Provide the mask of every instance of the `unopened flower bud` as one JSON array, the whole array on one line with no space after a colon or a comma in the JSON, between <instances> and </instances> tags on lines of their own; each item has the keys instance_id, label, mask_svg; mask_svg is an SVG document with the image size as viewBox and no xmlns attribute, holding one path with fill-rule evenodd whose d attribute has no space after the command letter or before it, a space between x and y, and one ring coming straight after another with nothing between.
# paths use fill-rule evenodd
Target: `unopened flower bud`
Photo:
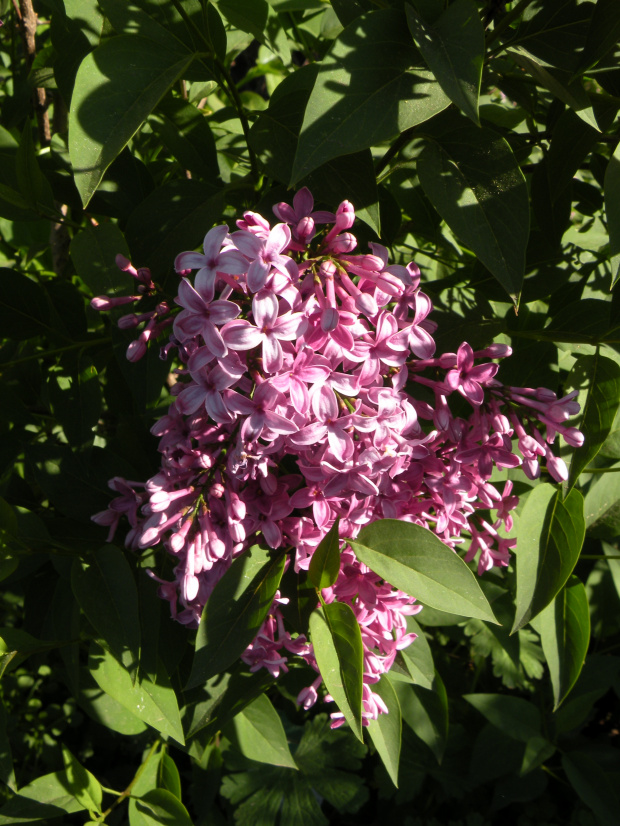
<instances>
[{"instance_id":1,"label":"unopened flower bud","mask_svg":"<svg viewBox=\"0 0 620 826\"><path fill-rule=\"evenodd\" d=\"M336 237L332 242L330 246L331 251L337 254L346 254L352 252L357 245L357 240L354 235L348 232L343 232Z\"/></svg>"},{"instance_id":2,"label":"unopened flower bud","mask_svg":"<svg viewBox=\"0 0 620 826\"><path fill-rule=\"evenodd\" d=\"M355 211L353 206L350 202L345 200L339 206L336 212L336 220L335 225L339 231L351 228L355 220Z\"/></svg>"},{"instance_id":3,"label":"unopened flower bud","mask_svg":"<svg viewBox=\"0 0 620 826\"><path fill-rule=\"evenodd\" d=\"M311 240L315 232L315 223L312 217L308 216L301 219L297 225L295 233L301 242L307 243Z\"/></svg>"}]
</instances>

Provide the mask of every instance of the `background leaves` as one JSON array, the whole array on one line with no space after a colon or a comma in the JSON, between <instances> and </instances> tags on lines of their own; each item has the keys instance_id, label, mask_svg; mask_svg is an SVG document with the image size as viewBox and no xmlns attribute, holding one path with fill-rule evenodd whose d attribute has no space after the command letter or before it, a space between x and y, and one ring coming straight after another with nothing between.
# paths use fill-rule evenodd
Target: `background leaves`
<instances>
[{"instance_id":1,"label":"background leaves","mask_svg":"<svg viewBox=\"0 0 620 826\"><path fill-rule=\"evenodd\" d=\"M617 215L620 5L616 2L472 3L471 0L417 0L403 5L368 0L54 0L39 4L33 52L17 12L29 4L0 2L0 575L1 591L0 822L96 821L99 811L114 806L106 820L143 826L156 823L277 824L360 823L375 820L421 826L539 822L552 826L614 822L620 637L620 466L618 370L620 217ZM310 574L261 549L216 586L212 622L197 630L173 622L146 567L166 583L177 560L160 548L144 552L123 547L124 526L102 551L106 529L91 523L110 501L109 479L152 476L158 458L150 428L166 411L177 375L159 357L160 338L138 364L127 363L125 352L136 332L119 331L115 321L132 307L99 315L88 306L94 295L126 296L136 283L114 264L117 253L149 268L162 291L143 301L147 311L165 299L173 308L178 279L172 263L181 250L198 249L209 227L290 198L289 184L310 186L317 209L334 211L344 198L357 210L358 255L367 253L369 241L390 246L390 262L420 267L420 285L434 305L438 351L456 351L463 340L482 350L493 340L510 344L497 377L506 385L547 388L559 398L578 388L585 442L582 448L562 449L571 475L561 491L519 469L496 471L488 482L501 494L507 479L522 499L511 534L519 543L507 566L475 578L462 560L471 539L464 531L456 551L427 545L428 532L406 524L402 536L380 525L363 528L356 548L378 577L412 592L424 610L406 619L414 644L395 652L389 683L368 685L391 709L369 725L364 746L347 725L332 730L326 712L349 700L349 718L360 737L360 633L347 611L330 604L317 613L318 589L330 588L339 569L338 541L324 546ZM332 685L318 687L318 703L307 711L295 701L317 678L291 654L278 679L237 659L268 611L274 587L291 600L280 605L293 648L314 635ZM433 422L423 416L434 396L418 385L418 420L427 435ZM324 691L341 691L336 703L323 704Z\"/></svg>"}]
</instances>

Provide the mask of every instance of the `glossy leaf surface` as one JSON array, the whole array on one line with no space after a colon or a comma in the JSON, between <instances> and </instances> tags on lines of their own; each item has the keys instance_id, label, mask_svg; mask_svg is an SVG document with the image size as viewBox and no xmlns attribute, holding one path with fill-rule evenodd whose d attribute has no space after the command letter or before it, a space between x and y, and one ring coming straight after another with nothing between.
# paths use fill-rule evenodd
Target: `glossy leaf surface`
<instances>
[{"instance_id":1,"label":"glossy leaf surface","mask_svg":"<svg viewBox=\"0 0 620 826\"><path fill-rule=\"evenodd\" d=\"M443 611L496 621L492 611L473 574L462 560L430 531L417 525L399 520L385 519L362 528L356 540L349 543L359 559L393 586L415 597L421 602Z\"/></svg>"},{"instance_id":2,"label":"glossy leaf surface","mask_svg":"<svg viewBox=\"0 0 620 826\"><path fill-rule=\"evenodd\" d=\"M546 483L537 486L528 497L520 518L520 530L516 548L517 564L517 580L516 613L512 633L537 616L553 599L567 581L574 568L580 553L585 533L584 504L582 495L575 489L563 500L562 493L553 486Z\"/></svg>"}]
</instances>

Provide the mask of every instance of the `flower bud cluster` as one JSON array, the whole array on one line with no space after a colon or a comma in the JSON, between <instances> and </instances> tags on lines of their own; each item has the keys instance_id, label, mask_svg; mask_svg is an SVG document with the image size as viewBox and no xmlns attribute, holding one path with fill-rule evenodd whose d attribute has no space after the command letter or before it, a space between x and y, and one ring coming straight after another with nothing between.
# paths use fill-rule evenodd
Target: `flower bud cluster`
<instances>
[{"instance_id":1,"label":"flower bud cluster","mask_svg":"<svg viewBox=\"0 0 620 826\"><path fill-rule=\"evenodd\" d=\"M417 265L389 265L387 249L373 242L368 253L356 252L353 206L345 200L334 214L314 210L311 193L303 188L289 205L280 202L273 210L280 222L273 226L262 216L247 211L232 232L223 224L208 231L201 252L182 252L174 263L180 279L171 337L164 353L176 347L180 365L169 411L153 427L162 457L161 470L144 485L117 479L110 484L119 495L94 521L116 530L121 513L130 521L126 544L137 551L161 544L175 560L173 582L160 580L160 595L169 601L173 618L194 628L213 589L234 559L258 542L290 552L296 573L305 572L319 543L338 518L342 546L340 575L322 599L349 603L360 625L364 649L364 718L366 722L387 709L371 688L392 665L398 652L416 639L407 629L407 617L421 610L413 597L400 592L359 562L346 543L365 525L382 518L406 520L431 530L450 547L468 543L466 561L478 556L478 573L507 564L515 540L506 537L518 501L508 480L501 491L490 479L495 469L522 467L531 479L539 475L541 458L555 480L566 478L566 467L551 450L558 433L571 445L580 445L583 436L564 422L578 410L572 395L559 399L549 390L505 387L495 378L499 359L510 355L510 348L497 343L477 352L464 342L456 352L435 356L431 300L421 290ZM286 630L286 594L278 593L266 622L241 658L254 670L265 667L276 677L286 669L289 654L299 655L318 671L310 642ZM316 700L321 674L298 698L308 709ZM163 317L163 312L147 320L144 348ZM128 358L143 354L137 343ZM334 713L333 726L344 718Z\"/></svg>"}]
</instances>

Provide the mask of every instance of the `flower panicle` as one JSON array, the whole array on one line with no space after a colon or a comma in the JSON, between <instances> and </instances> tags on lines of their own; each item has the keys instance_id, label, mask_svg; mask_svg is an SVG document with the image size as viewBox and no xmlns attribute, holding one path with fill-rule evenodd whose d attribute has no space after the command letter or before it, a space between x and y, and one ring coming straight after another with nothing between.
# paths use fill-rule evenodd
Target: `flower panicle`
<instances>
[{"instance_id":1,"label":"flower panicle","mask_svg":"<svg viewBox=\"0 0 620 826\"><path fill-rule=\"evenodd\" d=\"M302 576L321 540L338 519L342 559L337 581L321 595L326 603L336 600L350 605L360 625L364 651L364 723L387 711L372 687L393 664L398 652L415 641L405 619L421 610L414 597L398 591L360 562L347 544L363 526L384 518L405 520L431 530L450 548L466 547L465 561L478 560L478 573L508 565L516 541L509 536L518 499L509 480L500 488L491 479L495 470L521 467L531 480L541 474L541 461L556 482L567 478L566 466L557 453L557 436L578 447L584 438L567 420L579 410L573 394L559 398L550 390L503 386L497 378L498 361L511 355L510 347L498 342L476 352L464 341L455 353L436 354L431 299L421 290L418 266L389 264L387 248L373 242L368 253L357 252L354 207L345 200L334 213L315 211L312 194L304 187L292 201L274 206L275 226L255 212L245 212L233 232L224 224L207 231L201 252L181 252L174 261L179 280L175 312L163 301L153 310L119 319L123 328L145 325L127 355L132 360L142 357L149 342L172 328L163 354L175 348L180 361L170 409L151 429L159 439L161 469L143 485L116 479L109 484L118 495L94 520L114 533L123 514L130 523L125 545L137 551L161 544L174 561L174 580L156 579L176 621L196 628L210 593L233 561L259 539L271 548L293 548L288 563ZM286 596L278 592L263 627L241 658L253 671L266 667L275 678L286 669L289 656L299 656L319 672L310 641L286 629ZM138 297L92 300L113 302L107 309L157 293L149 273L120 258L119 266L139 282ZM306 709L317 701L321 674L297 698ZM335 712L331 725L340 725L344 718Z\"/></svg>"}]
</instances>

